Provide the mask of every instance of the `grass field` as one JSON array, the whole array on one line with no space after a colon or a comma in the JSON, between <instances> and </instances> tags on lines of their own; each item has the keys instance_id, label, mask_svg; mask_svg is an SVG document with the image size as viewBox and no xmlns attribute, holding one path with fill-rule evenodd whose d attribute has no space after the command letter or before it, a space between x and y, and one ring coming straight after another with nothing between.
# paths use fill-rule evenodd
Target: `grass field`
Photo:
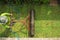
<instances>
[{"instance_id":1,"label":"grass field","mask_svg":"<svg viewBox=\"0 0 60 40\"><path fill-rule=\"evenodd\" d=\"M41 38L43 37L43 38L46 38L46 37L60 37L60 9L59 6L40 5L39 7L38 5L34 5L34 7L36 12L35 12L35 36L34 37L36 37L36 38L38 37L38 38L40 37ZM0 8L3 12L9 12L9 11L13 10L15 14L14 15L16 19L19 19L20 18L20 19L24 19L28 15L28 12L27 11L29 10L29 6L25 5L21 9L20 6L16 6L17 5L13 6L13 9L12 9L12 5L11 8L9 9L9 7L5 5L4 7L3 7L4 9L1 9L1 7ZM16 35L18 34L19 37L28 37L28 32L27 32L27 29L25 28L25 26L22 26L22 24L20 22L16 22L15 25L12 28L13 31L15 31L17 34ZM9 35L9 37L16 37L15 34L12 33ZM22 31L19 31L21 29L21 27L23 27ZM7 9L5 10L5 9ZM18 14L16 15L16 14ZM4 10L4 11L3 10ZM17 31L18 31L18 32Z\"/></svg>"}]
</instances>

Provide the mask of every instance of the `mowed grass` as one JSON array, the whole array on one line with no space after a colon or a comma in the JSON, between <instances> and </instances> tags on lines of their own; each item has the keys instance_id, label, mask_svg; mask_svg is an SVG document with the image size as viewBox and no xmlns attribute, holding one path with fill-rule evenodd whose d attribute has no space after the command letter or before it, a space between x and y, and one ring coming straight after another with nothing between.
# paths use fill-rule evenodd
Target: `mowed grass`
<instances>
[{"instance_id":1,"label":"mowed grass","mask_svg":"<svg viewBox=\"0 0 60 40\"><path fill-rule=\"evenodd\" d=\"M37 6L35 7L36 11L35 18L35 37L39 37L37 38L41 37L42 38L45 37L43 38L49 37L47 38L52 37L60 37L60 17L59 19L60 15L59 9L60 10L58 6L53 6L43 5L39 6L41 7Z\"/></svg>"},{"instance_id":2,"label":"mowed grass","mask_svg":"<svg viewBox=\"0 0 60 40\"><path fill-rule=\"evenodd\" d=\"M60 9L59 9L59 6L40 5L39 7L38 5L34 5L34 8L36 12L35 12L35 36L34 37L36 37L36 38L46 38L46 37L60 37L60 11L59 11ZM28 30L26 29L26 26L25 26L19 22L16 22L12 28L12 31L16 32L20 38L23 38L24 37L25 38L25 37L28 37ZM19 11L20 11L20 14L18 14L16 15L14 14L15 16L13 16L19 19L19 17L20 17L20 19L24 19L28 15L29 6L25 5L22 8L22 9L20 7L17 7L17 6L13 6L17 8L20 8ZM9 37L18 37L14 33L11 33L11 35L9 35ZM15 10L16 13L17 13L15 8L13 10ZM8 9L6 9L7 10L6 12L8 11ZM17 15L20 15L20 16L17 16ZM9 9L12 10L12 9ZM21 29L21 28L23 28ZM8 7L7 8L8 8ZM18 9L17 9L18 10ZM21 31L20 31L21 30Z\"/></svg>"},{"instance_id":3,"label":"mowed grass","mask_svg":"<svg viewBox=\"0 0 60 40\"><path fill-rule=\"evenodd\" d=\"M45 37L43 38L48 37L48 38L51 37L60 37L60 24L59 26L60 22L60 21L48 20L42 20L38 21L39 20L35 21L35 37Z\"/></svg>"}]
</instances>

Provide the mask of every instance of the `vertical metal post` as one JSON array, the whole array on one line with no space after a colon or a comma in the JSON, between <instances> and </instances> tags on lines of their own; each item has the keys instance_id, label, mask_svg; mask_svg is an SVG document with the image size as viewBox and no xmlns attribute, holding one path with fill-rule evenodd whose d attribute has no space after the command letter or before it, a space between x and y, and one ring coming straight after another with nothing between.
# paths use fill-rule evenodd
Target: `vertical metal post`
<instances>
[{"instance_id":1,"label":"vertical metal post","mask_svg":"<svg viewBox=\"0 0 60 40\"><path fill-rule=\"evenodd\" d=\"M29 26L29 37L33 37L35 33L34 34L35 29L34 22L34 18L35 10L33 9L30 10L30 15Z\"/></svg>"}]
</instances>

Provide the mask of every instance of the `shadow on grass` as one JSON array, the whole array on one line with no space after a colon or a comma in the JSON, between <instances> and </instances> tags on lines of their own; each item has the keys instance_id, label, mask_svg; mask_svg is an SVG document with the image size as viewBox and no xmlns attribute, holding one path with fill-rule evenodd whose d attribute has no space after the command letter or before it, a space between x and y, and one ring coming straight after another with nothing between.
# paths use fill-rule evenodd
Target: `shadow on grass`
<instances>
[{"instance_id":1,"label":"shadow on grass","mask_svg":"<svg viewBox=\"0 0 60 40\"><path fill-rule=\"evenodd\" d=\"M43 5L39 7L37 5L35 8L36 13L35 16L35 20L60 20L60 9L57 5L57 7L53 6L55 7L44 5Z\"/></svg>"}]
</instances>

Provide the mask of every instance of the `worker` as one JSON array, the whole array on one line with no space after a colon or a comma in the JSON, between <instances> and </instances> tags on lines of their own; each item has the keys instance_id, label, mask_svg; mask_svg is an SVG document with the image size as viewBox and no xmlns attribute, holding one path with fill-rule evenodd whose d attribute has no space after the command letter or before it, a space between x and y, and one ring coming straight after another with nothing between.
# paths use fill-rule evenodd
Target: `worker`
<instances>
[{"instance_id":1,"label":"worker","mask_svg":"<svg viewBox=\"0 0 60 40\"><path fill-rule=\"evenodd\" d=\"M6 28L10 27L8 26L10 23L10 15L13 15L9 13L2 13L0 16L0 24L6 25L5 26Z\"/></svg>"}]
</instances>

